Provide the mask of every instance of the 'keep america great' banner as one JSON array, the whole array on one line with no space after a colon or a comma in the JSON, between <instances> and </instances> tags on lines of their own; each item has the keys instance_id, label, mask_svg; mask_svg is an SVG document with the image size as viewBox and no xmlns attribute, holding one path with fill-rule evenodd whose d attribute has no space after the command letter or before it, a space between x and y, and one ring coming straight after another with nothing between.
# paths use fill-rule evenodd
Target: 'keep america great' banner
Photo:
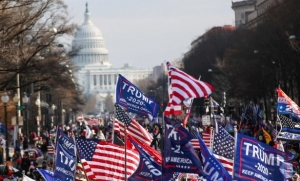
<instances>
[{"instance_id":1,"label":"'keep america great' banner","mask_svg":"<svg viewBox=\"0 0 300 181\"><path fill-rule=\"evenodd\" d=\"M238 134L235 155L234 180L239 180L250 181L257 180L270 181L285 180L292 177L293 172L293 168L291 164L287 162L293 158L293 154L289 153L282 152L251 137L242 134Z\"/></svg>"},{"instance_id":2,"label":"'keep america great' banner","mask_svg":"<svg viewBox=\"0 0 300 181\"><path fill-rule=\"evenodd\" d=\"M152 98L148 97L133 84L128 80L126 78L119 74L119 75L116 87L116 103L123 106L127 108L129 112L136 113L136 114L148 116L151 119L156 118L158 112L159 106L156 101Z\"/></svg>"}]
</instances>

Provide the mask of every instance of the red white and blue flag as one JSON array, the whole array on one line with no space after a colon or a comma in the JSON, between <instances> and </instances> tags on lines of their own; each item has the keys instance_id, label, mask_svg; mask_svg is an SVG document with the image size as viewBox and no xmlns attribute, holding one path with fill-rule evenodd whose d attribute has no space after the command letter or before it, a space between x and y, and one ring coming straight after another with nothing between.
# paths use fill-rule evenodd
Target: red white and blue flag
<instances>
[{"instance_id":1,"label":"red white and blue flag","mask_svg":"<svg viewBox=\"0 0 300 181\"><path fill-rule=\"evenodd\" d=\"M163 176L167 175L171 176L174 172L193 173L199 174L199 176L205 175L202 170L202 165L198 155L195 151L193 147L189 142L193 137L184 127L179 124L175 124L174 120L170 120L168 117L164 117L166 123L164 128L165 130L164 140L163 171Z\"/></svg>"},{"instance_id":2,"label":"red white and blue flag","mask_svg":"<svg viewBox=\"0 0 300 181\"><path fill-rule=\"evenodd\" d=\"M194 148L195 149L200 150L200 147L199 142L197 137L197 133L198 134L196 130L192 129L190 131L193 136L193 140L192 138L190 142ZM207 147L210 149L211 149L211 135L210 133L202 132L202 139Z\"/></svg>"},{"instance_id":3,"label":"red white and blue flag","mask_svg":"<svg viewBox=\"0 0 300 181\"><path fill-rule=\"evenodd\" d=\"M214 132L212 148L212 151L217 159L221 162L230 175L234 174L233 173L233 164L234 148L234 144L235 142L234 137L231 136L221 125L216 123L217 125L216 131Z\"/></svg>"},{"instance_id":4,"label":"red white and blue flag","mask_svg":"<svg viewBox=\"0 0 300 181\"><path fill-rule=\"evenodd\" d=\"M293 173L293 165L291 164L291 160L294 159L294 154L290 152L283 152L274 148L269 145L263 143L256 139L252 137L237 133L236 147L235 156L234 179L237 180L277 180L288 180L292 177Z\"/></svg>"},{"instance_id":5,"label":"red white and blue flag","mask_svg":"<svg viewBox=\"0 0 300 181\"><path fill-rule=\"evenodd\" d=\"M277 106L278 114L282 114L289 115L295 118L299 121L300 119L300 107L289 97L279 88L277 89L278 97L278 102Z\"/></svg>"},{"instance_id":6,"label":"red white and blue flag","mask_svg":"<svg viewBox=\"0 0 300 181\"><path fill-rule=\"evenodd\" d=\"M201 153L203 164L203 171L206 175L206 179L209 181L216 180L231 181L232 179L231 175L228 172L224 167L224 166L211 152L202 139L198 133L197 135L198 139L201 149Z\"/></svg>"},{"instance_id":7,"label":"red white and blue flag","mask_svg":"<svg viewBox=\"0 0 300 181\"><path fill-rule=\"evenodd\" d=\"M81 162L83 166L86 173L87 178L91 180L104 181L112 181L110 180L118 181L122 181L126 180L125 173L125 166L126 168L126 175L128 179L136 170L138 166L140 161L140 157L137 151L134 147L126 149L126 154L124 147L103 141L97 143L93 140L80 138L76 138L76 141L79 155L80 155ZM125 153L126 155L126 163L125 160Z\"/></svg>"},{"instance_id":8,"label":"red white and blue flag","mask_svg":"<svg viewBox=\"0 0 300 181\"><path fill-rule=\"evenodd\" d=\"M127 134L133 136L134 138L139 140L149 145L150 145L153 139L152 135L139 124L136 120L132 119L132 120L129 125L127 129ZM117 119L115 119L114 122L114 131L120 134L120 136L124 138L125 136L125 127L124 123L123 123Z\"/></svg>"},{"instance_id":9,"label":"red white and blue flag","mask_svg":"<svg viewBox=\"0 0 300 181\"><path fill-rule=\"evenodd\" d=\"M137 169L128 179L128 181L149 181L149 180L153 181L157 181L161 180L162 173L161 172L161 165L158 164L147 151L145 151L143 147L136 142L130 135L128 138L138 151L140 156L140 161L139 165Z\"/></svg>"},{"instance_id":10,"label":"red white and blue flag","mask_svg":"<svg viewBox=\"0 0 300 181\"><path fill-rule=\"evenodd\" d=\"M214 89L211 85L205 82L198 80L177 68L173 66L168 62L167 63L169 82L169 93L170 99L164 114L167 116L172 115L177 115L181 114L181 104L185 99L194 98L199 98L207 96L211 94Z\"/></svg>"},{"instance_id":11,"label":"red white and blue flag","mask_svg":"<svg viewBox=\"0 0 300 181\"><path fill-rule=\"evenodd\" d=\"M119 104L128 109L128 111L141 115L147 116L152 120L154 119L152 118L157 118L157 116L159 108L159 104L152 98L145 95L141 90L128 80L126 78L119 74L116 85L116 103Z\"/></svg>"}]
</instances>

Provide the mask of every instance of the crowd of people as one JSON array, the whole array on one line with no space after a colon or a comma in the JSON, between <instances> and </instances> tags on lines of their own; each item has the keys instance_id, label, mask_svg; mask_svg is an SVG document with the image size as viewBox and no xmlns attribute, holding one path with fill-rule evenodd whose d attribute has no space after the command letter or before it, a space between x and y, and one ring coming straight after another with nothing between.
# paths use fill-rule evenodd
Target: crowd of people
<instances>
[{"instance_id":1,"label":"crowd of people","mask_svg":"<svg viewBox=\"0 0 300 181\"><path fill-rule=\"evenodd\" d=\"M4 167L0 167L0 180L18 180L24 174L33 179L41 181L45 180L40 175L36 168L48 169L47 170L53 171L54 155L54 143L57 126L53 126L49 131L44 130L39 137L36 132L31 132L27 139L26 135L20 134L20 146L15 147L13 155L9 156L5 162ZM270 122L265 121L257 127L246 123L248 122L244 119L238 120L229 119L231 120L221 119L220 123L229 133L233 135L233 127L237 125L238 132L254 137L258 140L269 145L277 148L282 142L276 140L276 136L279 130L278 126L275 125ZM102 119L102 124L96 125L87 125L85 121L78 122L74 122L69 125L59 127L64 130L67 135L72 136L87 136L87 132L89 129L89 138L94 138L105 141L112 142L113 138L113 131L113 121L107 118L104 122ZM152 135L153 140L150 146L159 151L163 150L163 125L159 123L147 122L147 123L142 119L138 122ZM294 178L300 179L299 172L299 167L300 155L299 157L300 146L298 143L288 142L283 142L284 151L291 152L295 155L292 163L295 171ZM200 136L204 132L208 132L210 125L203 125L200 115L190 117L189 121L187 122L186 129L190 130L193 129L199 132ZM272 141L267 141L263 133L262 128L271 136Z\"/></svg>"}]
</instances>

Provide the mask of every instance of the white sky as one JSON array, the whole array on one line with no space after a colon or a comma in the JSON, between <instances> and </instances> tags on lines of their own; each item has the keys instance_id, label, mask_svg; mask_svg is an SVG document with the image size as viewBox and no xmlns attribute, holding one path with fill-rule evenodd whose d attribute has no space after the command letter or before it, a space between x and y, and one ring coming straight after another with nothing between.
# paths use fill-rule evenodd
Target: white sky
<instances>
[{"instance_id":1,"label":"white sky","mask_svg":"<svg viewBox=\"0 0 300 181\"><path fill-rule=\"evenodd\" d=\"M80 25L83 23L85 8L85 3L88 2L89 11L91 14L91 19L95 26L99 28L106 43L106 47L109 51L109 60L116 68L121 67L126 63L138 68L151 68L162 63L166 60L169 61L180 60L183 56L190 48L190 43L209 29L215 26L234 25L234 12L231 8L231 0L64 0L68 6L69 12L73 22Z\"/></svg>"}]
</instances>

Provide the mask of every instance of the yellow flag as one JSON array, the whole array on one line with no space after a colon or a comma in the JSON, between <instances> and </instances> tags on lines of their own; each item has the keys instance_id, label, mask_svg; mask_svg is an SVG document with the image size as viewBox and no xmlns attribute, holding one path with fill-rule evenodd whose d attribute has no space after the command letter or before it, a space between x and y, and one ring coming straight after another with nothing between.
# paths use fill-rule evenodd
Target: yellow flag
<instances>
[{"instance_id":1,"label":"yellow flag","mask_svg":"<svg viewBox=\"0 0 300 181\"><path fill-rule=\"evenodd\" d=\"M272 139L269 133L262 128L263 134L265 138L267 145Z\"/></svg>"}]
</instances>

